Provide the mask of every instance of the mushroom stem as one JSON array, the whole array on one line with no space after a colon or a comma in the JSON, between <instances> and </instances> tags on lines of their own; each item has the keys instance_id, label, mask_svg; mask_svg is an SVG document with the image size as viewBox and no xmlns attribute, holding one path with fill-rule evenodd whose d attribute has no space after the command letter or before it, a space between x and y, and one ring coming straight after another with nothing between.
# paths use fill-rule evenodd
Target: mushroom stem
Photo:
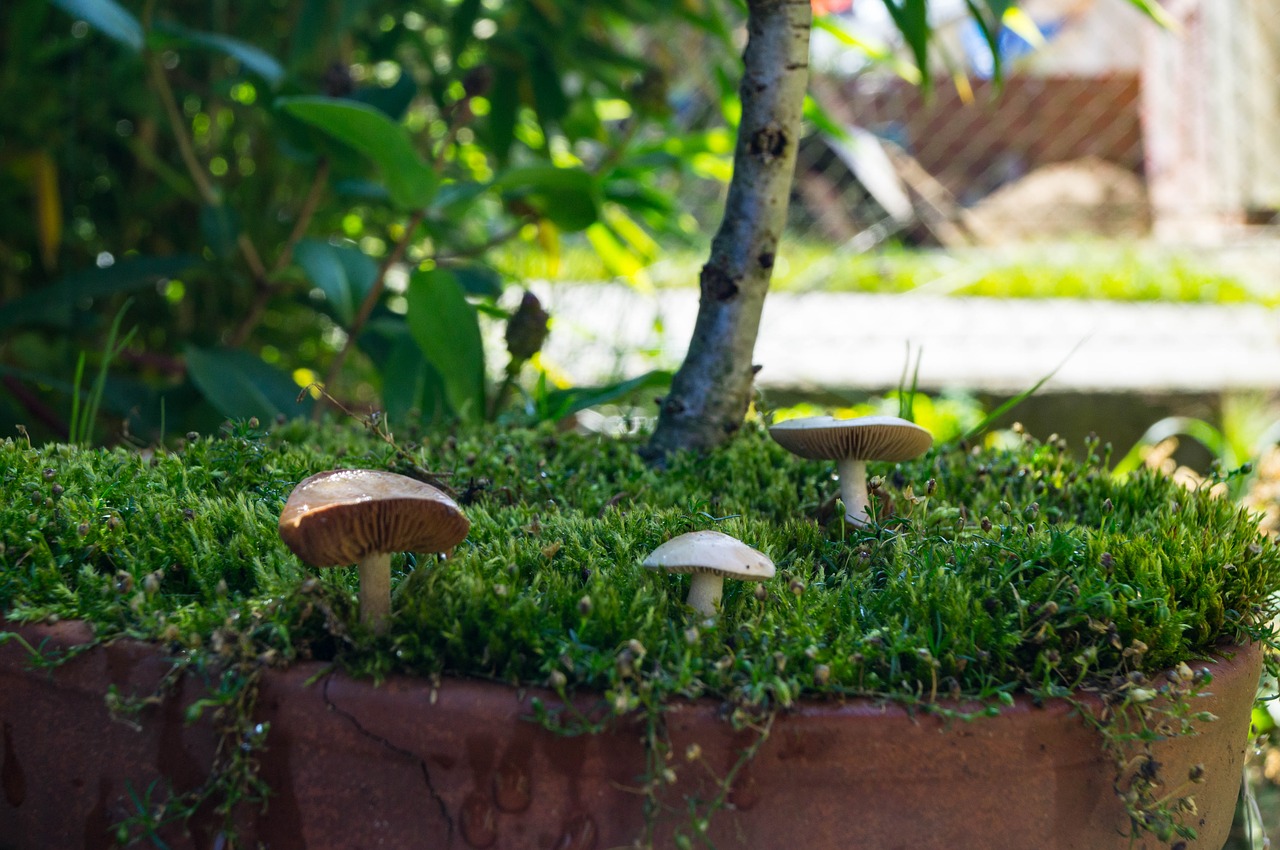
<instances>
[{"instance_id":1,"label":"mushroom stem","mask_svg":"<svg viewBox=\"0 0 1280 850\"><path fill-rule=\"evenodd\" d=\"M690 589L686 602L692 608L707 617L714 617L721 601L723 588L723 576L715 573L696 571L692 573Z\"/></svg>"},{"instance_id":2,"label":"mushroom stem","mask_svg":"<svg viewBox=\"0 0 1280 850\"><path fill-rule=\"evenodd\" d=\"M871 516L869 510L869 498L867 490L866 461L850 458L837 461L837 470L842 496L846 510L846 520L856 527L862 528L868 526Z\"/></svg>"},{"instance_id":3,"label":"mushroom stem","mask_svg":"<svg viewBox=\"0 0 1280 850\"><path fill-rule=\"evenodd\" d=\"M359 562L359 583L358 596L361 622L376 634L386 634L390 613L390 563L391 557L389 553L372 553Z\"/></svg>"}]
</instances>

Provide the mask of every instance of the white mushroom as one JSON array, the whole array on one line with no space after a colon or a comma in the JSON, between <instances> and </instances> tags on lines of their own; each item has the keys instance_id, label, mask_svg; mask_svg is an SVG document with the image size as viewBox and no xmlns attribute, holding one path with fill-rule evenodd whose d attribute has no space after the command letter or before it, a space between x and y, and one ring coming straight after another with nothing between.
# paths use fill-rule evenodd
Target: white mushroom
<instances>
[{"instance_id":1,"label":"white mushroom","mask_svg":"<svg viewBox=\"0 0 1280 850\"><path fill-rule=\"evenodd\" d=\"M848 522L858 527L865 527L871 518L865 464L870 461L900 462L918 457L932 446L932 435L925 429L907 420L891 416L870 416L846 419L822 416L788 420L771 426L769 432L772 438L789 451L803 458L835 460Z\"/></svg>"},{"instance_id":2,"label":"white mushroom","mask_svg":"<svg viewBox=\"0 0 1280 850\"><path fill-rule=\"evenodd\" d=\"M731 536L714 530L706 530L687 533L668 540L652 552L643 563L644 568L692 574L687 604L705 616L714 617L722 598L723 582L726 577L747 581L762 581L773 577L776 571L774 563L764 554Z\"/></svg>"}]
</instances>

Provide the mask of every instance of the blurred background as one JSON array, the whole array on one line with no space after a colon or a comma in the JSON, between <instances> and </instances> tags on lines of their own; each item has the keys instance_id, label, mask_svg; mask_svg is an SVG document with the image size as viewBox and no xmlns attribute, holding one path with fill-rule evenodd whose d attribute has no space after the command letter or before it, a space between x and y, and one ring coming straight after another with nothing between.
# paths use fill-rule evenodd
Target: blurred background
<instances>
[{"instance_id":1,"label":"blurred background","mask_svg":"<svg viewBox=\"0 0 1280 850\"><path fill-rule=\"evenodd\" d=\"M537 0L280 0L250 5L218 0L9 0L0 14L0 292L0 435L91 444L153 446L236 419L350 414L418 435L462 421L557 421L610 431L644 428L687 345L697 308L698 282L730 178L743 13L736 2ZM1280 220L1280 8L1265 0L1028 0L992 21L961 0L932 0L926 33L905 33L880 0L815 0L811 87L789 215L755 352L759 413L898 411L897 396L916 390L915 416L945 440L1016 400L1002 421L1079 446L1090 432L1111 443L1117 469L1154 464L1190 482L1250 463L1231 491L1275 528L1280 487ZM1280 754L1267 750L1249 768L1266 829L1280 830ZM1262 829L1242 815L1237 847L1262 847Z\"/></svg>"}]
</instances>

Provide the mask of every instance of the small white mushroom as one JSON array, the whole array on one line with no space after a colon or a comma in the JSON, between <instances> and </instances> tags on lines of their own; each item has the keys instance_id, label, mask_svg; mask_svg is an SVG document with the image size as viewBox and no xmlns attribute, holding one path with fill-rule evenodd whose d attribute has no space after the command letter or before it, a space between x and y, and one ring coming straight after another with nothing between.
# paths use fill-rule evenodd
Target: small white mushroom
<instances>
[{"instance_id":1,"label":"small white mushroom","mask_svg":"<svg viewBox=\"0 0 1280 850\"><path fill-rule=\"evenodd\" d=\"M379 634L386 632L390 611L390 554L398 552L446 552L465 538L471 525L458 506L445 492L421 481L393 473L373 470L333 470L312 475L298 484L287 499L278 524L281 539L302 560L315 568L359 564L359 600L361 621Z\"/></svg>"},{"instance_id":2,"label":"small white mushroom","mask_svg":"<svg viewBox=\"0 0 1280 850\"><path fill-rule=\"evenodd\" d=\"M725 577L746 581L761 581L774 577L776 569L772 561L762 553L731 536L714 530L705 530L687 533L668 540L652 552L643 563L644 568L692 574L687 604L705 616L714 617L721 601Z\"/></svg>"},{"instance_id":3,"label":"small white mushroom","mask_svg":"<svg viewBox=\"0 0 1280 850\"><path fill-rule=\"evenodd\" d=\"M932 435L925 429L907 420L891 416L871 416L843 419L825 416L788 420L771 426L769 432L772 438L789 451L803 458L835 460L848 522L858 527L865 527L871 518L865 465L869 461L899 462L917 458L932 446Z\"/></svg>"}]
</instances>

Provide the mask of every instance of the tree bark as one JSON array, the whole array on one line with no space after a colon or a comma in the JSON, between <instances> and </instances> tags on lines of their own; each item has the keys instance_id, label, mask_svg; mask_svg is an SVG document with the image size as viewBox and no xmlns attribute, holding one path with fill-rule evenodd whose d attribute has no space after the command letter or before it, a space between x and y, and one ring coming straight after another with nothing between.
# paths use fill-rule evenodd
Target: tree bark
<instances>
[{"instance_id":1,"label":"tree bark","mask_svg":"<svg viewBox=\"0 0 1280 850\"><path fill-rule=\"evenodd\" d=\"M658 425L644 451L649 460L658 461L675 450L707 451L721 444L741 427L750 402L755 370L752 358L764 301L785 222L798 145L808 73L809 36L812 23L810 0L748 0L748 35L740 93L742 114L734 157L734 169L722 222L713 240L709 259L700 274L700 309L686 356L660 409Z\"/></svg>"}]
</instances>

